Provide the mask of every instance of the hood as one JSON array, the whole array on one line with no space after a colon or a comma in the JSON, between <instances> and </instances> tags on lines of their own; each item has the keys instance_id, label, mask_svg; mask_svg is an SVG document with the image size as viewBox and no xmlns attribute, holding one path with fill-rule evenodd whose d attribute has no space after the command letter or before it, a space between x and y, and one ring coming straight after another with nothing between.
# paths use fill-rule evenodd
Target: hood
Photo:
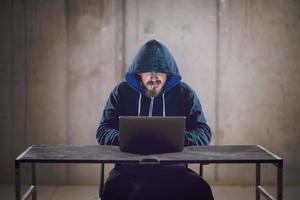
<instances>
[{"instance_id":1,"label":"hood","mask_svg":"<svg viewBox=\"0 0 300 200\"><path fill-rule=\"evenodd\" d=\"M131 88L140 93L144 93L144 89L140 82L137 78L137 73L152 72L157 72L166 73L168 77L166 84L164 87L163 92L168 91L180 82L181 78L176 62L174 58L168 49L165 45L155 40L150 40L141 46L131 65L129 65L125 78Z\"/></svg>"}]
</instances>

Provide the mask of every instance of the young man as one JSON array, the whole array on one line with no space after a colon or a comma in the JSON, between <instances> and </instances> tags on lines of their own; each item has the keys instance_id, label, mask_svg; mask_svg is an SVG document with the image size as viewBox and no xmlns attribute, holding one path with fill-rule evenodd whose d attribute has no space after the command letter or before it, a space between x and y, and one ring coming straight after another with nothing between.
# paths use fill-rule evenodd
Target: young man
<instances>
[{"instance_id":1,"label":"young man","mask_svg":"<svg viewBox=\"0 0 300 200\"><path fill-rule=\"evenodd\" d=\"M211 131L207 123L198 98L195 92L186 84L182 81L175 60L165 45L155 40L150 40L141 47L129 68L125 76L126 80L118 84L112 91L104 109L101 121L96 134L97 141L101 145L119 145L118 136L119 132L118 121L118 116L186 116L185 146L196 145L209 145L211 137ZM170 165L158 166L117 165L111 172L109 177L105 184L102 199L109 200L158 199L171 200L175 199L182 200L186 199L193 200L198 200L203 199L208 200L213 199L212 193L209 185L200 177L185 166Z\"/></svg>"}]
</instances>

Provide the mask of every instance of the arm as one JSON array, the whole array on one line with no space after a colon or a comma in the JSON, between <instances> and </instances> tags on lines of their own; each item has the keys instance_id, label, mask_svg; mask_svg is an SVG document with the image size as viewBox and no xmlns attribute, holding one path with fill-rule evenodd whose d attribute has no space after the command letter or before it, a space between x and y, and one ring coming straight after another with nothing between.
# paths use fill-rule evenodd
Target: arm
<instances>
[{"instance_id":1,"label":"arm","mask_svg":"<svg viewBox=\"0 0 300 200\"><path fill-rule=\"evenodd\" d=\"M207 145L210 143L211 139L211 130L209 126L207 125L205 117L203 113L201 105L199 100L195 92L190 90L190 94L188 96L186 112L186 117L187 115L186 122L185 144L185 146L198 145Z\"/></svg>"},{"instance_id":2,"label":"arm","mask_svg":"<svg viewBox=\"0 0 300 200\"><path fill-rule=\"evenodd\" d=\"M119 144L118 135L119 137L118 125L119 109L120 111L119 99L117 90L117 86L111 93L109 98L103 111L103 114L98 128L97 129L96 138L99 144L102 145L117 145Z\"/></svg>"}]
</instances>

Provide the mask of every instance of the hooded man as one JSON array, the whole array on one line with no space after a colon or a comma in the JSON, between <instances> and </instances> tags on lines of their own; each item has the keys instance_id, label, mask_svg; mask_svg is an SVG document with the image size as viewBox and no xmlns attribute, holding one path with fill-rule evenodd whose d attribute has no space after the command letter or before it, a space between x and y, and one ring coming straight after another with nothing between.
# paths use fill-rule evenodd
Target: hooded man
<instances>
[{"instance_id":1,"label":"hooded man","mask_svg":"<svg viewBox=\"0 0 300 200\"><path fill-rule=\"evenodd\" d=\"M119 145L118 139L119 131L118 122L119 116L186 116L186 126L184 146L197 145L209 145L211 138L211 131L207 123L199 100L195 92L185 83L181 81L181 77L174 58L166 46L155 40L150 40L141 47L136 55L125 76L126 81L119 83L112 91L104 109L101 121L96 134L97 141L101 145ZM162 199L166 200L170 199L187 199L191 200L196 199L213 199L210 187L205 181L194 172L190 170L185 166L158 166L154 167L133 165L116 165L105 184L102 197L103 200L132 199Z\"/></svg>"}]
</instances>

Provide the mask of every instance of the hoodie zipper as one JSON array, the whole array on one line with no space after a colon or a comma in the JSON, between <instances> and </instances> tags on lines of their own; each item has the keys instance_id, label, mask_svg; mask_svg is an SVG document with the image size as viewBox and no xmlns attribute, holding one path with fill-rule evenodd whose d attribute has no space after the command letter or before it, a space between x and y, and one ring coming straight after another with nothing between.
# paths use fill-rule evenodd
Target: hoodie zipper
<instances>
[{"instance_id":1,"label":"hoodie zipper","mask_svg":"<svg viewBox=\"0 0 300 200\"><path fill-rule=\"evenodd\" d=\"M151 99L149 111L149 116L151 117L152 116L153 108L154 101L154 97L152 95Z\"/></svg>"}]
</instances>

